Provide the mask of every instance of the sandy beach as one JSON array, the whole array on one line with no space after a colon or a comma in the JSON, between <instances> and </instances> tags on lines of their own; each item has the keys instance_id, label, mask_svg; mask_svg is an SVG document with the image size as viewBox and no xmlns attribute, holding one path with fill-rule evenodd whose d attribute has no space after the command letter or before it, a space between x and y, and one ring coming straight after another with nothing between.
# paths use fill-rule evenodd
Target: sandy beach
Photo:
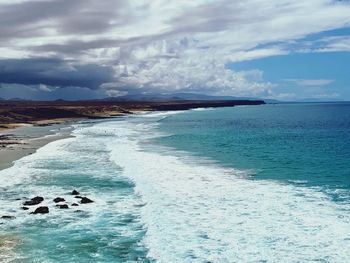
<instances>
[{"instance_id":1,"label":"sandy beach","mask_svg":"<svg viewBox=\"0 0 350 263\"><path fill-rule=\"evenodd\" d=\"M0 131L0 170L8 168L12 166L15 161L23 157L34 153L36 150L53 141L66 138L71 136L70 134L72 129L69 124L73 122L65 122L65 123L49 125L47 126L35 126L27 125L19 127L15 129L8 129Z\"/></svg>"}]
</instances>

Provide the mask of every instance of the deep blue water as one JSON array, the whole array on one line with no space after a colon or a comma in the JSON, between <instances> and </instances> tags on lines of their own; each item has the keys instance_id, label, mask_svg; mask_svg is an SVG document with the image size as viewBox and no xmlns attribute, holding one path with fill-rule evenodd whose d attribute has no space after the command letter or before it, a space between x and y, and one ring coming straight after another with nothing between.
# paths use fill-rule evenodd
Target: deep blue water
<instances>
[{"instance_id":1,"label":"deep blue water","mask_svg":"<svg viewBox=\"0 0 350 263\"><path fill-rule=\"evenodd\" d=\"M198 156L210 157L223 165L236 168L252 170L253 178L259 180L272 179L287 182L297 183L308 186L319 186L329 189L350 189L350 103L336 103L314 104L287 104L252 106L214 109L199 111L191 111L170 116L160 121L160 130L172 135L156 139L158 142L178 149L188 151Z\"/></svg>"}]
</instances>

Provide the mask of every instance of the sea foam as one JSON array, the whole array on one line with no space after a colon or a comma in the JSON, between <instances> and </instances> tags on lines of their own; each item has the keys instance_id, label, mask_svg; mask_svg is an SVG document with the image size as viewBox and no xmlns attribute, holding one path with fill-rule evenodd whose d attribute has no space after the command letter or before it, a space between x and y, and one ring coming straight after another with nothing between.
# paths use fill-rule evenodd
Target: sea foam
<instances>
[{"instance_id":1,"label":"sea foam","mask_svg":"<svg viewBox=\"0 0 350 263\"><path fill-rule=\"evenodd\" d=\"M302 187L270 181L251 180L243 176L245 171L224 168L209 162L196 159L189 154L172 152L156 146L150 147L147 142L150 138L158 136L153 123L134 124L131 120L120 123L111 123L103 129L114 129L117 136L109 145L112 159L123 168L123 174L134 181L136 189L146 204L142 209L141 219L147 228L145 243L148 247L150 257L160 262L319 262L345 262L349 259L350 249L350 208L348 204L341 205L331 201L325 194L317 189Z\"/></svg>"},{"instance_id":2,"label":"sea foam","mask_svg":"<svg viewBox=\"0 0 350 263\"><path fill-rule=\"evenodd\" d=\"M120 254L133 260L143 255L137 254L145 245L148 257L159 262L347 262L350 254L350 205L332 202L327 195L318 189L266 180L252 180L247 176L250 172L222 167L217 163L191 156L191 154L153 144L151 139L163 135L157 131L157 122L168 114L151 114L96 124L90 127L77 127L73 134L77 137L53 142L40 149L34 154L17 161L15 166L1 172L3 180L1 186L29 196L39 193L45 193L48 200L68 192L75 183L96 202L88 206L81 207L86 216L82 221L72 210L66 213L56 210L44 217L49 227L45 233L40 232L40 226L35 230L37 218L16 209L16 219L8 225L16 228L29 243L28 250L21 250L28 260L33 259L52 262L46 258L53 256L49 249L56 249L61 262L68 262L74 256L77 261L95 258L101 262L111 262L120 256L115 251L122 247L124 240L135 240L135 256ZM87 240L93 240L93 252L82 250L77 255L73 246ZM13 201L2 200L1 211L13 212ZM121 182L131 185L125 190L119 190Z\"/></svg>"}]
</instances>

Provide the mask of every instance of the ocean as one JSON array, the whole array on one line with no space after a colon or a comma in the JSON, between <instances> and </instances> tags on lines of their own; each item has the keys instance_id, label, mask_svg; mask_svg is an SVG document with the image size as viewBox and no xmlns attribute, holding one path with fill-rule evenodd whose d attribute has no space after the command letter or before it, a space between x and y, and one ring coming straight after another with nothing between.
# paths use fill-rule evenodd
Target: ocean
<instances>
[{"instance_id":1,"label":"ocean","mask_svg":"<svg viewBox=\"0 0 350 263\"><path fill-rule=\"evenodd\" d=\"M320 104L282 104L194 110L175 112L156 112L74 125L73 137L53 142L39 149L36 153L16 161L13 167L0 171L0 215L14 215L16 219L0 221L0 262L61 262L202 262L350 262L350 103L324 103ZM20 209L25 198L37 196L43 196L51 212L46 215L32 215ZM74 188L95 202L59 210L52 201L56 197L64 197L69 205L79 200L69 194Z\"/></svg>"}]
</instances>

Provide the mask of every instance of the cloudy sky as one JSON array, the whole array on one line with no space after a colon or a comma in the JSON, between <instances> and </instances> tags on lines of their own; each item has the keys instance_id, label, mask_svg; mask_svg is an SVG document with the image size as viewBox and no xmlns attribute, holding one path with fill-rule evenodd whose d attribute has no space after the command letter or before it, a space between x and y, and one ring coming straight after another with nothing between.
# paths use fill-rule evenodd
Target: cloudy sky
<instances>
[{"instance_id":1,"label":"cloudy sky","mask_svg":"<svg viewBox=\"0 0 350 263\"><path fill-rule=\"evenodd\" d=\"M186 92L225 95L258 97L291 100L311 98L326 100L350 100L350 2L345 0L309 0L305 1L277 0L247 0L243 1L225 0L180 0L174 1L162 0L0 0L0 97L6 98L53 99L84 99L140 93L165 93Z\"/></svg>"}]
</instances>

